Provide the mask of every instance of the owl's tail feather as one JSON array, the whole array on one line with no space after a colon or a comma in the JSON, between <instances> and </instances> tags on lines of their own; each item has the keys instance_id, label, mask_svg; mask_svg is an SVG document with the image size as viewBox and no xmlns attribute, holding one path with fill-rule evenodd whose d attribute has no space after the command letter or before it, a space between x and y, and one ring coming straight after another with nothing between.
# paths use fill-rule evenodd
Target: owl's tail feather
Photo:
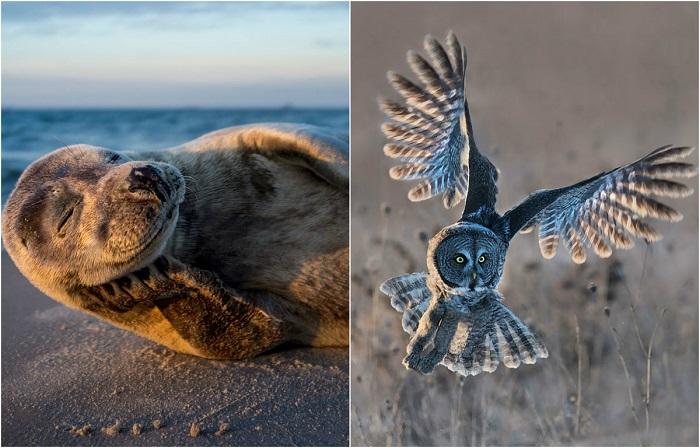
<instances>
[{"instance_id":1,"label":"owl's tail feather","mask_svg":"<svg viewBox=\"0 0 700 448\"><path fill-rule=\"evenodd\" d=\"M501 362L508 368L516 368L523 364L534 364L538 358L548 358L548 352L541 340L516 316L501 301L501 296L494 290L491 298L484 299L475 306L471 306L469 312L459 317L458 325L448 351L442 362L448 369L465 376L476 375L482 372L493 372Z\"/></svg>"},{"instance_id":2,"label":"owl's tail feather","mask_svg":"<svg viewBox=\"0 0 700 448\"><path fill-rule=\"evenodd\" d=\"M534 364L538 358L548 358L548 352L541 340L514 314L502 302L503 297L496 289L487 291L465 291L463 296L460 292L446 299L446 312L435 330L434 343L441 346L433 349L444 354L440 362L452 371L465 376L476 375L482 372L493 372L501 362L508 368L517 368L521 363ZM424 316L432 298L432 293L427 285L428 273L421 272L401 275L387 280L380 285L380 291L391 298L392 307L403 314L402 323L403 329L412 336L416 333L420 321ZM443 346L446 340L448 346Z\"/></svg>"}]
</instances>

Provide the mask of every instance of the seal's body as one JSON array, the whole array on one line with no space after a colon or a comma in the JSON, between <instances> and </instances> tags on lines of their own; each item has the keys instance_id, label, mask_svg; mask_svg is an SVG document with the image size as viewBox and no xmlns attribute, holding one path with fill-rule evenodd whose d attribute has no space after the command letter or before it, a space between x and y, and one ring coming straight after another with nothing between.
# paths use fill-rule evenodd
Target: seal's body
<instances>
[{"instance_id":1,"label":"seal's body","mask_svg":"<svg viewBox=\"0 0 700 448\"><path fill-rule=\"evenodd\" d=\"M3 237L8 252L24 275L49 296L179 351L209 358L238 359L253 356L286 342L316 346L346 345L348 341L348 235L347 145L344 138L320 127L284 125L260 125L225 129L204 136L178 148L146 153L119 153L101 148L78 145L58 150L33 163L21 177L8 201L3 218Z\"/></svg>"}]
</instances>

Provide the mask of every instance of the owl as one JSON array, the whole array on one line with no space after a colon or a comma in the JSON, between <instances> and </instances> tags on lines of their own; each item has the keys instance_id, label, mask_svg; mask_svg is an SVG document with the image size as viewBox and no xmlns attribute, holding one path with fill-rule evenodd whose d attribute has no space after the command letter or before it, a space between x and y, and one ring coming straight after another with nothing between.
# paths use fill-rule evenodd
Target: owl
<instances>
[{"instance_id":1,"label":"owl","mask_svg":"<svg viewBox=\"0 0 700 448\"><path fill-rule=\"evenodd\" d=\"M540 339L503 304L503 297L496 289L500 283L510 240L517 234L538 229L540 251L545 259L553 258L560 243L566 247L574 263L585 263L588 249L601 258L609 257L614 249L630 249L636 237L652 243L662 237L644 218L678 222L683 216L654 197L687 197L693 190L673 179L696 176L698 170L691 164L680 161L694 151L691 147L663 146L634 162L594 176L569 186L535 191L501 215L495 209L499 171L476 145L465 92L467 53L454 34L449 32L444 46L432 36L425 37L424 46L428 59L413 51L408 52L408 62L422 86L394 72L388 72L388 80L402 98L402 103L380 98L380 107L389 119L382 126L383 133L392 141L384 146L385 155L404 163L389 169L390 178L404 181L419 180L408 192L410 201L421 201L442 194L445 208L454 207L464 201L464 211L458 222L444 228L430 239L426 258L427 272L400 275L384 282L379 289L391 298L392 307L403 314L402 326L411 337L403 363L408 368L429 375L439 363L464 376L494 371L501 362L511 369L549 355Z\"/></svg>"}]
</instances>

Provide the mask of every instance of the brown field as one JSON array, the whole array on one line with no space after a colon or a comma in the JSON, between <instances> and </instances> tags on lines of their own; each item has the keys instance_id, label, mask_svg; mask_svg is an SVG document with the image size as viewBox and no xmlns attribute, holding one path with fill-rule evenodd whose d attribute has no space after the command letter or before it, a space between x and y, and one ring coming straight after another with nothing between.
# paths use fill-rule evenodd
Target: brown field
<instances>
[{"instance_id":1,"label":"brown field","mask_svg":"<svg viewBox=\"0 0 700 448\"><path fill-rule=\"evenodd\" d=\"M441 199L415 204L406 199L408 184L391 181L386 173L392 163L382 155L381 117L375 97L393 94L384 77L389 68L408 75L404 55L409 48L420 49L426 32L441 37L451 27L469 50L468 90L477 143L501 170L498 210L503 211L532 190L569 184L596 173L633 160L666 143L698 145L698 46L697 3L533 4L398 4L352 4L352 272L351 443L364 445L698 445L698 196L669 202L686 215L678 224L657 223L665 238L650 247L640 240L632 250L615 252L608 260L597 259L589 250L589 262L576 267L562 251L551 261L542 260L534 234L514 237L501 287L507 304L544 339L551 357L513 371L505 368L463 380L440 366L434 375L424 377L404 369L401 363L408 337L401 329L400 317L376 288L387 277L425 269L426 244L421 238L456 220L462 210L444 211ZM697 190L697 178L687 182Z\"/></svg>"}]
</instances>

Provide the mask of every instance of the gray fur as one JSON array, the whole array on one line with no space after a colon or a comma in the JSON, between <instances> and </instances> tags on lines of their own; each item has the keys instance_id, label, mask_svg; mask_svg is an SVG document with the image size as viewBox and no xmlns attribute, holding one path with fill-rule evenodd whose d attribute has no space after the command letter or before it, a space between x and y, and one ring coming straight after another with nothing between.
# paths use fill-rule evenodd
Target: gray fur
<instances>
[{"instance_id":1,"label":"gray fur","mask_svg":"<svg viewBox=\"0 0 700 448\"><path fill-rule=\"evenodd\" d=\"M32 283L52 298L182 352L218 359L238 359L253 356L286 342L317 346L347 345L348 339L348 243L347 136L311 126L281 125L259 125L221 130L174 149L144 153L120 153L83 144L60 149L34 162L21 176L6 205L3 221L5 247L18 268Z\"/></svg>"}]
</instances>

